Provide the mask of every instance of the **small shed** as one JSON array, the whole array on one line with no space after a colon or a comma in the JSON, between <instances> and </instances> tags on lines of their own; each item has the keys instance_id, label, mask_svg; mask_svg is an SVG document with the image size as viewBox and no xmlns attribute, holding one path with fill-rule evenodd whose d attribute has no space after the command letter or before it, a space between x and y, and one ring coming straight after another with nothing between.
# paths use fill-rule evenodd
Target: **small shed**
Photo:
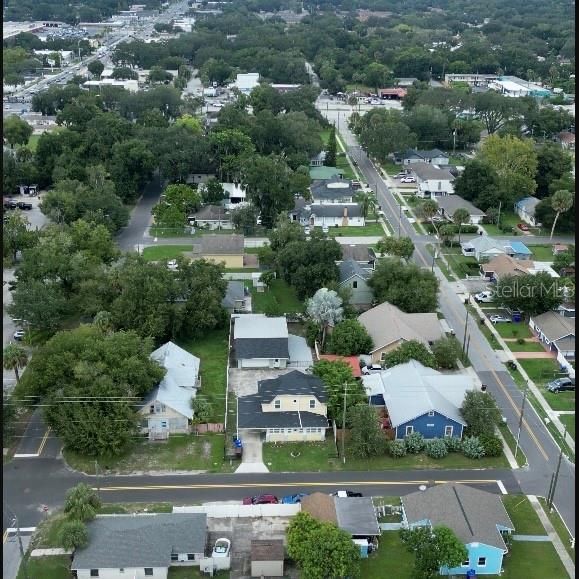
<instances>
[{"instance_id":1,"label":"small shed","mask_svg":"<svg viewBox=\"0 0 579 579\"><path fill-rule=\"evenodd\" d=\"M251 545L251 577L284 577L284 547L282 538L276 540L252 540Z\"/></svg>"},{"instance_id":2,"label":"small shed","mask_svg":"<svg viewBox=\"0 0 579 579\"><path fill-rule=\"evenodd\" d=\"M252 272L251 277L252 275L252 284L254 288L258 291L256 292L261 293L265 292L266 285L265 284L261 279L262 272Z\"/></svg>"}]
</instances>

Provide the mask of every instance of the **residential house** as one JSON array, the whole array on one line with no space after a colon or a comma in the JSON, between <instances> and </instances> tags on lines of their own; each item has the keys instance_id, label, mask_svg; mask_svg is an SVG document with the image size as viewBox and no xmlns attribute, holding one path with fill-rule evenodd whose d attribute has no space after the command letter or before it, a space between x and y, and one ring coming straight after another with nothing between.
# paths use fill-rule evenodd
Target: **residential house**
<instances>
[{"instance_id":1,"label":"residential house","mask_svg":"<svg viewBox=\"0 0 579 579\"><path fill-rule=\"evenodd\" d=\"M319 356L319 360L336 361L344 362L350 366L352 370L352 375L356 378L360 378L362 375L359 358L356 356L342 356L330 354L323 354Z\"/></svg>"},{"instance_id":2,"label":"residential house","mask_svg":"<svg viewBox=\"0 0 579 579\"><path fill-rule=\"evenodd\" d=\"M517 241L507 241L504 245L506 255L508 255L516 259L523 260L530 260L532 256L532 252L523 242Z\"/></svg>"},{"instance_id":3,"label":"residential house","mask_svg":"<svg viewBox=\"0 0 579 579\"><path fill-rule=\"evenodd\" d=\"M501 277L508 276L515 276L527 274L529 273L528 267L529 263L527 262L519 261L505 254L501 254L480 265L481 276L491 281L498 281Z\"/></svg>"},{"instance_id":4,"label":"residential house","mask_svg":"<svg viewBox=\"0 0 579 579\"><path fill-rule=\"evenodd\" d=\"M485 216L484 212L476 207L470 202L457 195L446 195L444 196L437 196L435 199L439 206L439 211L440 215L452 221L455 213L457 209L466 209L469 214L469 224L474 225L480 224Z\"/></svg>"},{"instance_id":5,"label":"residential house","mask_svg":"<svg viewBox=\"0 0 579 579\"><path fill-rule=\"evenodd\" d=\"M335 167L323 166L311 166L309 170L310 178L312 181L323 180L330 180L343 179L343 174L340 170Z\"/></svg>"},{"instance_id":6,"label":"residential house","mask_svg":"<svg viewBox=\"0 0 579 579\"><path fill-rule=\"evenodd\" d=\"M449 437L462 438L466 423L459 412L466 393L476 388L473 378L467 373L445 374L425 366L414 360L361 378L371 404L385 408L390 426L393 430L397 440L418 431L427 439Z\"/></svg>"},{"instance_id":7,"label":"residential house","mask_svg":"<svg viewBox=\"0 0 579 579\"><path fill-rule=\"evenodd\" d=\"M201 236L199 243L193 245L193 254L198 259L204 259L216 263L224 263L226 268L243 268L244 264L244 239L243 235L233 234L229 235L217 234L205 234Z\"/></svg>"},{"instance_id":8,"label":"residential house","mask_svg":"<svg viewBox=\"0 0 579 579\"><path fill-rule=\"evenodd\" d=\"M510 241L504 242L485 235L482 235L461 243L462 254L465 256L470 256L475 258L480 263L487 261L499 255L507 255L516 259L530 259L532 253L530 249L521 242L515 241Z\"/></svg>"},{"instance_id":9,"label":"residential house","mask_svg":"<svg viewBox=\"0 0 579 579\"><path fill-rule=\"evenodd\" d=\"M290 358L289 352L287 323L285 317L267 317L262 314L244 314L234 317L233 336L233 356L236 361L238 368L286 368Z\"/></svg>"},{"instance_id":10,"label":"residential house","mask_svg":"<svg viewBox=\"0 0 579 579\"><path fill-rule=\"evenodd\" d=\"M148 434L150 439L166 439L170 434L183 433L188 433L193 414L191 402L195 396L200 385L199 375L200 359L181 348L172 342L168 342L150 354L150 358L166 369L166 373L159 385L149 393L143 402L139 411L142 420L141 425L141 434Z\"/></svg>"},{"instance_id":11,"label":"residential house","mask_svg":"<svg viewBox=\"0 0 579 579\"><path fill-rule=\"evenodd\" d=\"M567 253L565 252L569 251L569 246L565 244L554 244L552 248L553 256L558 255L562 253Z\"/></svg>"},{"instance_id":12,"label":"residential house","mask_svg":"<svg viewBox=\"0 0 579 579\"><path fill-rule=\"evenodd\" d=\"M375 256L371 252L371 246L363 244L341 244L340 246L342 254L342 260L335 263L339 265L342 261L353 260L363 267L369 269L374 269Z\"/></svg>"},{"instance_id":13,"label":"residential house","mask_svg":"<svg viewBox=\"0 0 579 579\"><path fill-rule=\"evenodd\" d=\"M315 227L362 227L366 224L360 206L355 203L340 204L320 203L311 204L301 197L295 200L294 210L289 213L290 220L299 223L304 226Z\"/></svg>"},{"instance_id":14,"label":"residential house","mask_svg":"<svg viewBox=\"0 0 579 579\"><path fill-rule=\"evenodd\" d=\"M203 228L211 230L222 229L233 229L233 224L231 218L231 213L221 205L206 205L197 212L187 217L191 226L199 228Z\"/></svg>"},{"instance_id":15,"label":"residential house","mask_svg":"<svg viewBox=\"0 0 579 579\"><path fill-rule=\"evenodd\" d=\"M248 204L247 199L247 194L246 189L239 184L235 183L221 183L226 197L222 204L229 210L236 209L244 206Z\"/></svg>"},{"instance_id":16,"label":"residential house","mask_svg":"<svg viewBox=\"0 0 579 579\"><path fill-rule=\"evenodd\" d=\"M374 302L374 295L372 290L367 283L374 271L363 267L357 262L352 259L348 259L339 263L339 287L348 289L350 293L349 303L356 308L367 308Z\"/></svg>"},{"instance_id":17,"label":"residential house","mask_svg":"<svg viewBox=\"0 0 579 579\"><path fill-rule=\"evenodd\" d=\"M567 301L558 306L559 307L555 310L562 316L571 318L575 318L575 301Z\"/></svg>"},{"instance_id":18,"label":"residential house","mask_svg":"<svg viewBox=\"0 0 579 579\"><path fill-rule=\"evenodd\" d=\"M549 311L539 315L531 317L529 323L530 328L544 345L552 352L559 353L566 359L575 359L575 318L566 316L554 311Z\"/></svg>"},{"instance_id":19,"label":"residential house","mask_svg":"<svg viewBox=\"0 0 579 579\"><path fill-rule=\"evenodd\" d=\"M228 281L225 297L223 299L221 304L230 314L239 313L251 313L252 309L252 304L251 295L249 289L245 287L243 281Z\"/></svg>"},{"instance_id":20,"label":"residential house","mask_svg":"<svg viewBox=\"0 0 579 579\"><path fill-rule=\"evenodd\" d=\"M197 185L204 184L208 181L216 178L216 174L208 174L202 173L204 174L191 174L187 177L186 182L188 184L192 184Z\"/></svg>"},{"instance_id":21,"label":"residential house","mask_svg":"<svg viewBox=\"0 0 579 579\"><path fill-rule=\"evenodd\" d=\"M310 186L312 203L316 205L321 204L355 204L355 191L351 181L346 179L330 179L332 180L314 181Z\"/></svg>"},{"instance_id":22,"label":"residential house","mask_svg":"<svg viewBox=\"0 0 579 579\"><path fill-rule=\"evenodd\" d=\"M295 370L275 378L258 381L258 393L237 398L237 425L242 441L244 432L259 432L267 442L324 441L328 426L327 411L327 395L324 382L318 377Z\"/></svg>"},{"instance_id":23,"label":"residential house","mask_svg":"<svg viewBox=\"0 0 579 579\"><path fill-rule=\"evenodd\" d=\"M530 196L522 199L518 201L514 204L514 210L517 215L521 218L521 220L533 227L539 227L541 224L536 221L535 216L535 211L537 206L540 202L540 200L534 197Z\"/></svg>"},{"instance_id":24,"label":"residential house","mask_svg":"<svg viewBox=\"0 0 579 579\"><path fill-rule=\"evenodd\" d=\"M398 153L394 153L394 159L396 163L400 163L404 165L412 165L417 163L439 165L448 165L450 157L438 149L426 150L419 150L409 149L404 152Z\"/></svg>"},{"instance_id":25,"label":"residential house","mask_svg":"<svg viewBox=\"0 0 579 579\"><path fill-rule=\"evenodd\" d=\"M317 155L313 156L310 160L310 167L323 167L325 162L326 156L327 155L326 151L320 151Z\"/></svg>"},{"instance_id":26,"label":"residential house","mask_svg":"<svg viewBox=\"0 0 579 579\"><path fill-rule=\"evenodd\" d=\"M284 559L285 555L283 539L254 540L251 541L251 577L284 577Z\"/></svg>"},{"instance_id":27,"label":"residential house","mask_svg":"<svg viewBox=\"0 0 579 579\"><path fill-rule=\"evenodd\" d=\"M365 328L372 339L374 344L373 350L369 353L371 357L372 363L381 363L388 352L398 348L404 341L416 340L427 346L445 336L436 313L405 313L387 301L359 315L358 320Z\"/></svg>"},{"instance_id":28,"label":"residential house","mask_svg":"<svg viewBox=\"0 0 579 579\"><path fill-rule=\"evenodd\" d=\"M442 169L438 166L433 164L419 163L413 163L410 168L416 179L418 188L417 195L422 198L430 198L454 194L453 182L455 178L450 171L446 169Z\"/></svg>"},{"instance_id":29,"label":"residential house","mask_svg":"<svg viewBox=\"0 0 579 579\"><path fill-rule=\"evenodd\" d=\"M204 556L207 539L206 514L181 514L113 515L99 516L88 524L88 546L75 550L71 566L72 571L78 579L104 578L109 579L144 579L150 577L157 579L167 579L170 566L199 566Z\"/></svg>"},{"instance_id":30,"label":"residential house","mask_svg":"<svg viewBox=\"0 0 579 579\"><path fill-rule=\"evenodd\" d=\"M451 482L430 487L424 491L418 491L406 495L401 498L403 514L403 523L406 528L445 526L451 529L464 544L468 552L468 557L459 567L441 570L441 575L466 576L471 569L478 575L501 575L503 558L508 552L505 536L514 532L515 528L501 500L501 496L474 488L467 485Z\"/></svg>"},{"instance_id":31,"label":"residential house","mask_svg":"<svg viewBox=\"0 0 579 579\"><path fill-rule=\"evenodd\" d=\"M561 144L562 148L571 151L575 151L575 134L568 131L564 131L557 134L557 141Z\"/></svg>"}]
</instances>

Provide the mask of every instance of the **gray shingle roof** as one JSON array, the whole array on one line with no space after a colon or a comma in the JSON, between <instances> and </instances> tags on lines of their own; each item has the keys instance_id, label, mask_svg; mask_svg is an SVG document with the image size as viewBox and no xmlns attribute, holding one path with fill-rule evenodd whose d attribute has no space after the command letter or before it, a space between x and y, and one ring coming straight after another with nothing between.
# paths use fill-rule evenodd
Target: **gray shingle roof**
<instances>
[{"instance_id":1,"label":"gray shingle roof","mask_svg":"<svg viewBox=\"0 0 579 579\"><path fill-rule=\"evenodd\" d=\"M245 359L289 359L289 351L288 338L247 338L243 339L234 339L234 355L236 360Z\"/></svg>"},{"instance_id":2,"label":"gray shingle roof","mask_svg":"<svg viewBox=\"0 0 579 579\"><path fill-rule=\"evenodd\" d=\"M359 262L369 262L373 260L373 257L371 256L369 251L370 247L369 245L351 245L343 244L341 246L342 258L343 260L352 259Z\"/></svg>"},{"instance_id":3,"label":"gray shingle roof","mask_svg":"<svg viewBox=\"0 0 579 579\"><path fill-rule=\"evenodd\" d=\"M369 279L372 275L373 272L367 269L364 269L358 262L351 259L349 259L340 263L339 268L339 282L343 283L348 280L355 276L357 276L365 280Z\"/></svg>"},{"instance_id":4,"label":"gray shingle roof","mask_svg":"<svg viewBox=\"0 0 579 579\"><path fill-rule=\"evenodd\" d=\"M402 497L402 503L407 520L411 524L427 519L434 525L444 525L452 529L459 538L466 544L478 542L506 550L506 545L496 525L514 530L514 526L508 515L499 495L489 493L459 483L447 483L432 487L424 491L418 491Z\"/></svg>"},{"instance_id":5,"label":"gray shingle roof","mask_svg":"<svg viewBox=\"0 0 579 579\"><path fill-rule=\"evenodd\" d=\"M155 515L126 515L99 517L88 524L89 543L86 548L77 550L71 567L73 570L97 568L104 569L115 569L133 567L168 567L171 563L171 553L204 553L206 541L206 514L157 514Z\"/></svg>"},{"instance_id":6,"label":"gray shingle roof","mask_svg":"<svg viewBox=\"0 0 579 579\"><path fill-rule=\"evenodd\" d=\"M412 171L420 180L439 180L454 181L454 176L447 170L438 168L430 164L417 163L410 166Z\"/></svg>"},{"instance_id":7,"label":"gray shingle roof","mask_svg":"<svg viewBox=\"0 0 579 579\"><path fill-rule=\"evenodd\" d=\"M258 395L262 402L271 402L276 396L281 394L298 395L313 395L321 402L325 402L327 398L326 388L324 382L318 377L295 370L272 379L264 380L258 382Z\"/></svg>"},{"instance_id":8,"label":"gray shingle roof","mask_svg":"<svg viewBox=\"0 0 579 579\"><path fill-rule=\"evenodd\" d=\"M575 336L575 318L565 317L553 311L549 311L537 316L533 316L533 321L551 342L556 341L571 335Z\"/></svg>"},{"instance_id":9,"label":"gray shingle roof","mask_svg":"<svg viewBox=\"0 0 579 579\"><path fill-rule=\"evenodd\" d=\"M231 234L227 235L223 234L207 234L201 236L199 251L203 255L218 255L243 254L244 250L244 239L243 235Z\"/></svg>"},{"instance_id":10,"label":"gray shingle roof","mask_svg":"<svg viewBox=\"0 0 579 579\"><path fill-rule=\"evenodd\" d=\"M348 217L361 217L361 210L359 205L355 204L315 204L311 206L311 214L321 217L343 217L346 210Z\"/></svg>"},{"instance_id":11,"label":"gray shingle roof","mask_svg":"<svg viewBox=\"0 0 579 579\"><path fill-rule=\"evenodd\" d=\"M457 195L446 195L442 196L438 196L434 198L438 204L450 218L458 208L462 208L466 209L470 215L481 216L486 215L483 211L479 209L470 202Z\"/></svg>"},{"instance_id":12,"label":"gray shingle roof","mask_svg":"<svg viewBox=\"0 0 579 579\"><path fill-rule=\"evenodd\" d=\"M371 497L347 497L349 498L334 497L338 526L352 535L363 536L376 536L380 535L380 531L373 503Z\"/></svg>"},{"instance_id":13,"label":"gray shingle roof","mask_svg":"<svg viewBox=\"0 0 579 579\"><path fill-rule=\"evenodd\" d=\"M305 428L309 427L324 428L328 427L328 419L322 415L308 412L288 411L282 411L262 412L261 406L262 402L259 395L251 395L238 398L237 416L238 427L244 429L287 428Z\"/></svg>"},{"instance_id":14,"label":"gray shingle roof","mask_svg":"<svg viewBox=\"0 0 579 579\"><path fill-rule=\"evenodd\" d=\"M524 198L520 200L515 204L518 208L522 209L530 215L534 215L536 206L540 203L539 199L535 197L530 196Z\"/></svg>"},{"instance_id":15,"label":"gray shingle roof","mask_svg":"<svg viewBox=\"0 0 579 579\"><path fill-rule=\"evenodd\" d=\"M438 149L426 150L420 150L408 149L400 156L403 158L412 158L429 159L438 158L442 157L449 158L449 156L443 152ZM401 155L398 152L397 155Z\"/></svg>"},{"instance_id":16,"label":"gray shingle roof","mask_svg":"<svg viewBox=\"0 0 579 579\"><path fill-rule=\"evenodd\" d=\"M351 181L343 179L330 179L324 180L314 181L310 187L313 199L339 199L345 197L351 197L354 195L354 191Z\"/></svg>"},{"instance_id":17,"label":"gray shingle roof","mask_svg":"<svg viewBox=\"0 0 579 579\"><path fill-rule=\"evenodd\" d=\"M239 281L229 281L227 285L226 293L221 303L224 308L231 308L235 307L237 301L241 301L245 299L245 287L243 282Z\"/></svg>"}]
</instances>

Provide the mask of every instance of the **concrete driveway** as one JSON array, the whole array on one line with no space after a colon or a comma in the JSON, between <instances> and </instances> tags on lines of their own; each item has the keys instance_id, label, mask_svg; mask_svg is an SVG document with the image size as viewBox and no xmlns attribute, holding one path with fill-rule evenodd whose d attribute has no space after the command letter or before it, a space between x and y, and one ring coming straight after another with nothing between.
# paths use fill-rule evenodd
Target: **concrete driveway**
<instances>
[{"instance_id":1,"label":"concrete driveway","mask_svg":"<svg viewBox=\"0 0 579 579\"><path fill-rule=\"evenodd\" d=\"M270 471L263 462L262 449L262 442L260 432L244 432L240 435L243 446L242 462L235 472L238 473L265 473Z\"/></svg>"},{"instance_id":2,"label":"concrete driveway","mask_svg":"<svg viewBox=\"0 0 579 579\"><path fill-rule=\"evenodd\" d=\"M257 385L259 381L275 378L295 370L297 368L275 369L249 369L243 370L235 368L230 368L229 373L229 390L237 396L245 396L257 393L258 389Z\"/></svg>"}]
</instances>

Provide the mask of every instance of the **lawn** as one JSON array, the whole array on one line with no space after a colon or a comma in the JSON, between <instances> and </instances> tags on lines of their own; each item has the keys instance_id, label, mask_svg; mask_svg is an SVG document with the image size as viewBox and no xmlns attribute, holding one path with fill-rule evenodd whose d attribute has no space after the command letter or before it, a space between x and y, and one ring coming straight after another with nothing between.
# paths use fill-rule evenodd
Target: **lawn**
<instances>
[{"instance_id":1,"label":"lawn","mask_svg":"<svg viewBox=\"0 0 579 579\"><path fill-rule=\"evenodd\" d=\"M495 329L502 338L523 338L525 339L533 337L533 335L529 327L526 323L520 322L512 323L498 323L494 325Z\"/></svg>"},{"instance_id":2,"label":"lawn","mask_svg":"<svg viewBox=\"0 0 579 579\"><path fill-rule=\"evenodd\" d=\"M521 344L516 341L508 341L507 344L509 348L512 352L544 352L545 350L540 343L533 341L526 341Z\"/></svg>"},{"instance_id":3,"label":"lawn","mask_svg":"<svg viewBox=\"0 0 579 579\"><path fill-rule=\"evenodd\" d=\"M575 416L574 414L572 415L560 415L559 418L562 423L567 427L568 432L575 441Z\"/></svg>"},{"instance_id":4,"label":"lawn","mask_svg":"<svg viewBox=\"0 0 579 579\"><path fill-rule=\"evenodd\" d=\"M149 227L149 235L154 237L165 238L176 238L180 237L187 238L193 238L199 234L199 230L196 230L195 234L190 234L189 227L186 231L185 227L181 228L168 227L154 226Z\"/></svg>"},{"instance_id":5,"label":"lawn","mask_svg":"<svg viewBox=\"0 0 579 579\"><path fill-rule=\"evenodd\" d=\"M484 468L509 468L505 456L495 458L485 457L479 460L469 459L458 453L452 453L441 459L432 459L423 454L415 455L408 455L402 458L395 458L385 455L367 459L357 459L352 457L346 446L346 465L337 455L334 444L332 439L328 438L325 443L286 443L277 445L272 443L263 444L263 458L264 462L272 472L320 472L345 470L350 471L363 471L421 469L461 469ZM291 453L298 456L294 458Z\"/></svg>"},{"instance_id":6,"label":"lawn","mask_svg":"<svg viewBox=\"0 0 579 579\"><path fill-rule=\"evenodd\" d=\"M378 236L385 236L385 231L380 223L368 223L364 226L360 227L353 226L349 227L330 227L328 234L331 237L355 237Z\"/></svg>"},{"instance_id":7,"label":"lawn","mask_svg":"<svg viewBox=\"0 0 579 579\"><path fill-rule=\"evenodd\" d=\"M344 179L356 180L357 177L349 163L347 159L345 154L338 153L336 161L336 168L340 170L343 175Z\"/></svg>"},{"instance_id":8,"label":"lawn","mask_svg":"<svg viewBox=\"0 0 579 579\"><path fill-rule=\"evenodd\" d=\"M502 231L497 225L491 224L483 224L483 226L487 232L489 236L505 236L512 235L511 228L516 227L519 222L521 222L520 218L512 211L502 211L500 215L500 223L504 228L508 227L510 229L507 231Z\"/></svg>"},{"instance_id":9,"label":"lawn","mask_svg":"<svg viewBox=\"0 0 579 579\"><path fill-rule=\"evenodd\" d=\"M537 261L543 261L552 262L554 258L553 253L553 246L545 244L543 245L528 245L529 249L533 252L533 259Z\"/></svg>"},{"instance_id":10,"label":"lawn","mask_svg":"<svg viewBox=\"0 0 579 579\"><path fill-rule=\"evenodd\" d=\"M561 392L557 394L551 392L542 386L538 387L551 408L558 411L575 411L575 392L565 391L567 392Z\"/></svg>"},{"instance_id":11,"label":"lawn","mask_svg":"<svg viewBox=\"0 0 579 579\"><path fill-rule=\"evenodd\" d=\"M402 171L402 166L395 164L393 161L387 160L380 162L380 167L390 176L394 176Z\"/></svg>"},{"instance_id":12,"label":"lawn","mask_svg":"<svg viewBox=\"0 0 579 579\"><path fill-rule=\"evenodd\" d=\"M539 501L564 545L573 562L575 562L575 549L571 547L571 537L565 525L556 511L550 512L546 504L546 500L543 498L539 498Z\"/></svg>"},{"instance_id":13,"label":"lawn","mask_svg":"<svg viewBox=\"0 0 579 579\"><path fill-rule=\"evenodd\" d=\"M516 534L533 535L545 535L546 532L539 518L527 497L523 495L514 494L512 495L505 495L501 497L504 505L508 513L510 518L514 525Z\"/></svg>"},{"instance_id":14,"label":"lawn","mask_svg":"<svg viewBox=\"0 0 579 579\"><path fill-rule=\"evenodd\" d=\"M473 257L461 255L460 250L456 251L450 251L455 248L443 248L442 253L447 260L450 266L456 275L461 278L464 278L468 275L479 275L480 272L479 265Z\"/></svg>"},{"instance_id":15,"label":"lawn","mask_svg":"<svg viewBox=\"0 0 579 579\"><path fill-rule=\"evenodd\" d=\"M39 557L31 558L27 555L27 561L28 579L70 579L71 575L70 569L71 561L70 556L59 556ZM25 579L24 566L21 564L18 572L17 579Z\"/></svg>"},{"instance_id":16,"label":"lawn","mask_svg":"<svg viewBox=\"0 0 579 579\"><path fill-rule=\"evenodd\" d=\"M504 571L500 578L504 579L568 579L568 576L551 542L519 542L513 541L509 553L503 558L503 567Z\"/></svg>"},{"instance_id":17,"label":"lawn","mask_svg":"<svg viewBox=\"0 0 579 579\"><path fill-rule=\"evenodd\" d=\"M379 547L376 553L372 554L368 559L363 559L361 565L361 576L365 579L380 579L385 578L410 579L414 564L414 555L408 551L400 538L400 533L396 531L383 532L379 539Z\"/></svg>"},{"instance_id":18,"label":"lawn","mask_svg":"<svg viewBox=\"0 0 579 579\"><path fill-rule=\"evenodd\" d=\"M191 244L189 245L163 245L147 247L143 249L142 254L146 261L157 261L175 259L185 252L191 252L193 248Z\"/></svg>"},{"instance_id":19,"label":"lawn","mask_svg":"<svg viewBox=\"0 0 579 579\"><path fill-rule=\"evenodd\" d=\"M519 360L520 364L526 372L531 380L538 385L542 385L562 375L559 372L559 366L554 359L544 358L546 359L531 359Z\"/></svg>"},{"instance_id":20,"label":"lawn","mask_svg":"<svg viewBox=\"0 0 579 579\"><path fill-rule=\"evenodd\" d=\"M173 509L173 505L170 503L124 503L120 504L104 503L99 510L99 514L122 514L145 513L172 513Z\"/></svg>"},{"instance_id":21,"label":"lawn","mask_svg":"<svg viewBox=\"0 0 579 579\"><path fill-rule=\"evenodd\" d=\"M305 307L303 302L298 299L294 289L281 279L275 279L266 291L261 293L251 286L251 281L245 285L251 288L252 300L252 309L254 313L265 313L275 307L283 313L303 312Z\"/></svg>"}]
</instances>

